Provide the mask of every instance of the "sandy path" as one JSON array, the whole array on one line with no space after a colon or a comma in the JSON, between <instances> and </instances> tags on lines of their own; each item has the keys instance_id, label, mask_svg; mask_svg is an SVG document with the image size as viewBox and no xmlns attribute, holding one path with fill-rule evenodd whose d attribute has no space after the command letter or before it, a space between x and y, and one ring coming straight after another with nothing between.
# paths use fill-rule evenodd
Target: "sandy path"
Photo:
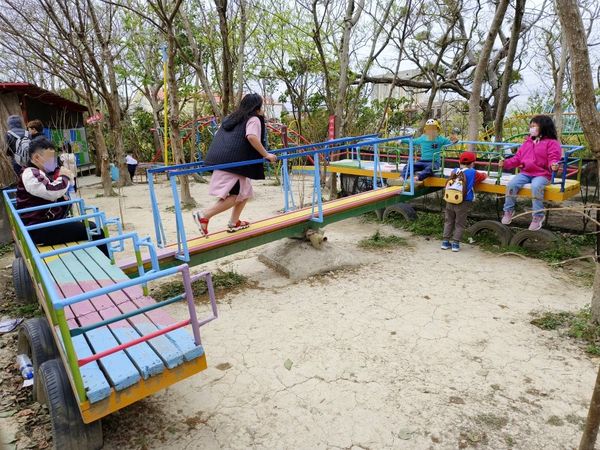
<instances>
[{"instance_id":1,"label":"sandy path","mask_svg":"<svg viewBox=\"0 0 600 450\"><path fill-rule=\"evenodd\" d=\"M381 262L358 270L340 272L293 284L255 260L260 247L209 265L237 269L257 283L253 288L220 299L220 318L202 331L210 369L105 420L106 448L194 449L199 448L369 448L434 449L476 446L480 448L567 449L577 445L597 366L576 346L529 324L531 310L577 309L589 302L591 290L577 287L541 262L492 255L467 245L459 255L439 250L437 243L411 237L412 247L380 252ZM351 248L357 240L373 233L379 225L352 219L326 227L329 240ZM151 230L147 209L147 186L126 187L126 221L140 230ZM281 206L277 187L258 187L258 201L249 204L247 218L254 220L272 214ZM89 202L117 213L116 199L95 198L88 187ZM205 198L206 185L193 185L195 198ZM183 318L186 310L174 308L173 314ZM283 366L287 358L294 363L289 371ZM380 230L406 235L382 225Z\"/></svg>"}]
</instances>

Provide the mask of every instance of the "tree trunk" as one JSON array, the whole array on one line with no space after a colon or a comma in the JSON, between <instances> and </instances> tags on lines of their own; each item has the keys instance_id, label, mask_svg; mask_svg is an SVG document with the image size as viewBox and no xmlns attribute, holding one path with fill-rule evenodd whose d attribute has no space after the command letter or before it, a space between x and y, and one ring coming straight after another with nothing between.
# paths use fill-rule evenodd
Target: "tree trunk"
<instances>
[{"instance_id":1,"label":"tree trunk","mask_svg":"<svg viewBox=\"0 0 600 450\"><path fill-rule=\"evenodd\" d=\"M227 0L214 0L219 18L219 27L222 43L222 106L223 116L227 115L230 111L232 101L233 87L233 64L230 47L229 38L229 33L227 17Z\"/></svg>"},{"instance_id":2,"label":"tree trunk","mask_svg":"<svg viewBox=\"0 0 600 450\"><path fill-rule=\"evenodd\" d=\"M210 104L214 116L220 119L224 116L218 104L204 68L202 60L202 55L193 33L189 19L185 13L180 15L192 52L193 58L194 59L189 61L194 68L203 90ZM186 58L185 52L181 52L182 57ZM214 76L218 78L218 73Z\"/></svg>"},{"instance_id":3,"label":"tree trunk","mask_svg":"<svg viewBox=\"0 0 600 450\"><path fill-rule=\"evenodd\" d=\"M349 83L348 77L349 61L349 50L352 30L358 21L363 10L364 4L364 0L360 0L355 4L354 0L348 0L344 21L344 25L340 49L339 59L340 69L340 75L338 84L337 97L334 110L335 120L336 137L345 134L345 114L347 94Z\"/></svg>"},{"instance_id":4,"label":"tree trunk","mask_svg":"<svg viewBox=\"0 0 600 450\"><path fill-rule=\"evenodd\" d=\"M237 60L237 82L236 105L240 103L243 95L244 79L244 56L246 40L246 23L247 19L246 14L246 0L239 0L240 16L240 33Z\"/></svg>"},{"instance_id":5,"label":"tree trunk","mask_svg":"<svg viewBox=\"0 0 600 450\"><path fill-rule=\"evenodd\" d=\"M503 137L503 122L509 100L509 92L513 71L513 66L515 59L521 30L521 26L524 13L526 0L516 0L515 11L515 15L512 27L508 51L505 64L505 69L502 77L502 81L495 117L495 130L496 142L501 142Z\"/></svg>"},{"instance_id":6,"label":"tree trunk","mask_svg":"<svg viewBox=\"0 0 600 450\"><path fill-rule=\"evenodd\" d=\"M563 90L564 82L568 59L568 46L564 33L561 37L561 55L556 79L554 103L554 116L555 124L559 140L561 140L563 128L563 96L564 98Z\"/></svg>"},{"instance_id":7,"label":"tree trunk","mask_svg":"<svg viewBox=\"0 0 600 450\"><path fill-rule=\"evenodd\" d=\"M594 86L587 41L587 36L576 0L557 0L556 4L559 17L571 60L572 81L576 110L581 123L584 134L590 149L600 163L600 114L596 108L594 92ZM580 450L594 450L600 419L600 391L597 379L589 410L585 428L580 443ZM591 305L592 320L600 324L600 267L597 261ZM600 234L595 237L600 240Z\"/></svg>"},{"instance_id":8,"label":"tree trunk","mask_svg":"<svg viewBox=\"0 0 600 450\"><path fill-rule=\"evenodd\" d=\"M493 20L490 25L490 29L487 38L485 42L476 67L472 87L472 92L469 101L468 128L468 139L474 141L478 140L479 122L479 115L481 108L480 102L481 98L481 92L484 79L494 42L502 24L510 0L499 0Z\"/></svg>"},{"instance_id":9,"label":"tree trunk","mask_svg":"<svg viewBox=\"0 0 600 450\"><path fill-rule=\"evenodd\" d=\"M176 53L176 45L172 27L168 27L169 32L167 37L168 43L167 77L169 101L169 119L171 142L171 148L175 164L181 164L185 162L183 147L180 133L179 118L179 106L176 73L176 63L175 59ZM196 204L190 193L189 180L188 176L179 176L181 203L185 206L191 207Z\"/></svg>"}]
</instances>

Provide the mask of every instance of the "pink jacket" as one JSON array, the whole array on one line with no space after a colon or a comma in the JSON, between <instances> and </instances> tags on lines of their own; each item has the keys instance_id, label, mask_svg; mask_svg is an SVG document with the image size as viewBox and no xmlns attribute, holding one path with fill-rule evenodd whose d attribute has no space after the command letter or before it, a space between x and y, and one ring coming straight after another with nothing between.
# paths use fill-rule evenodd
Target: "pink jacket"
<instances>
[{"instance_id":1,"label":"pink jacket","mask_svg":"<svg viewBox=\"0 0 600 450\"><path fill-rule=\"evenodd\" d=\"M544 138L537 143L529 136L521 146L514 157L504 160L504 169L521 168L521 173L532 177L543 176L550 180L552 171L550 165L560 162L562 154L559 140Z\"/></svg>"}]
</instances>

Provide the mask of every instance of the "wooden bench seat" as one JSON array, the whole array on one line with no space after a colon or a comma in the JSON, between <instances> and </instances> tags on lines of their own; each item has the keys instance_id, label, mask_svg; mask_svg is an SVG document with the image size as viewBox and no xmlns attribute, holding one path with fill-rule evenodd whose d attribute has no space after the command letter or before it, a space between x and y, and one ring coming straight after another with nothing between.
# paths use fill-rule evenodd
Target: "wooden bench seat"
<instances>
[{"instance_id":1,"label":"wooden bench seat","mask_svg":"<svg viewBox=\"0 0 600 450\"><path fill-rule=\"evenodd\" d=\"M161 374L166 368L170 369L204 355L203 347L196 345L191 334L184 329L178 329L115 353L81 367L83 382L90 404L109 397L111 390L123 391L139 382ZM45 262L56 284L57 293L64 298L108 286L129 279L119 268L111 264L109 259L96 247L61 254L47 258ZM82 335L72 337L75 351L79 359L113 348L177 322L162 309L158 309L88 331ZM144 296L141 286L135 286L71 305L65 309L68 324L71 329L89 325L130 312L154 303L154 299ZM64 245L40 248L40 252L66 247Z\"/></svg>"}]
</instances>

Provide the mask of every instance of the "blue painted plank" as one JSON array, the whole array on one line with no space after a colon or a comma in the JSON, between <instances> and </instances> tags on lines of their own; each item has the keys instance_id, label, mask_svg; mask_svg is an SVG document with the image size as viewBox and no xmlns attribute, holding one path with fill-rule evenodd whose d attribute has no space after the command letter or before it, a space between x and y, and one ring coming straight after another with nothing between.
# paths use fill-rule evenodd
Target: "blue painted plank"
<instances>
[{"instance_id":1,"label":"blue painted plank","mask_svg":"<svg viewBox=\"0 0 600 450\"><path fill-rule=\"evenodd\" d=\"M163 362L148 343L144 342L136 345L125 350L142 375L143 379L148 379L149 377L163 372L164 368ZM106 279L107 275L84 250L79 250L70 255L75 260L69 267L79 264L81 268L84 267L90 277L94 279L96 284L93 288L98 288L102 285L115 284L112 280ZM122 320L108 326L118 340L121 344L129 342L142 336L128 321ZM118 304L113 300L114 294L120 294L119 298L123 297L127 298L124 293L120 291L116 291L115 293L111 293L106 296L111 303L107 306L105 305L102 309L98 308L98 312L103 319L119 316L121 313L121 306L124 302L122 301ZM95 299L91 303L96 304ZM104 279L104 283L99 282ZM108 259L105 260L110 263Z\"/></svg>"},{"instance_id":2,"label":"blue painted plank","mask_svg":"<svg viewBox=\"0 0 600 450\"><path fill-rule=\"evenodd\" d=\"M141 377L138 371L124 351L120 351L99 360L99 361L111 383L117 390L122 390L136 383ZM66 297L78 294L83 292L75 279L71 273L72 269L76 274L80 268L80 263L75 259L76 264L69 258L64 259L62 257L57 260L63 264L62 269L57 262L52 265L51 271L60 271L65 281L59 285L63 295ZM105 326L86 333L85 336L93 352L97 353L120 345L106 326ZM80 325L88 325L103 320L96 312L92 312L83 316L77 316L76 319ZM76 309L77 303L72 306L73 311L77 314ZM71 274L71 279L67 281L68 276L65 274Z\"/></svg>"},{"instance_id":3,"label":"blue painted plank","mask_svg":"<svg viewBox=\"0 0 600 450\"><path fill-rule=\"evenodd\" d=\"M165 334L169 339L184 355L185 361L190 361L204 354L203 347L195 344L193 336L184 329L178 329ZM164 309L158 309L147 312L146 314L159 329L165 328L176 322ZM147 306L152 304L154 300L148 297L141 297L133 300L133 302L139 307Z\"/></svg>"},{"instance_id":4,"label":"blue painted plank","mask_svg":"<svg viewBox=\"0 0 600 450\"><path fill-rule=\"evenodd\" d=\"M169 368L176 367L185 361L189 361L202 355L204 352L202 348L197 348L193 342L193 338L184 330L177 330L166 335L154 338L148 342L155 350ZM96 248L90 248L85 250L90 256L96 264L101 269L116 282L130 279L116 266L112 265L106 256ZM128 321L142 334L148 334L161 328L148 318L147 315L139 315L129 318ZM127 291L128 296L132 297L132 301L119 304L118 307L122 312L130 312L136 310L141 306L135 303L140 297L141 289L139 289L139 295L132 295ZM177 340L183 340L188 342L183 345L178 345ZM155 301L148 298L149 303L145 303L145 305L153 303ZM169 318L169 323L175 323L173 319ZM85 267L89 267L87 259ZM189 343L190 341L194 348L190 347ZM79 252L76 256L80 257Z\"/></svg>"},{"instance_id":5,"label":"blue painted plank","mask_svg":"<svg viewBox=\"0 0 600 450\"><path fill-rule=\"evenodd\" d=\"M85 365L80 368L82 378L87 397L90 403L95 403L109 396L111 391L110 386L103 373L99 367L97 362L94 361ZM76 355L80 359L91 356L93 354L84 336L74 336L72 340ZM60 330L56 326L57 334L63 346Z\"/></svg>"}]
</instances>

